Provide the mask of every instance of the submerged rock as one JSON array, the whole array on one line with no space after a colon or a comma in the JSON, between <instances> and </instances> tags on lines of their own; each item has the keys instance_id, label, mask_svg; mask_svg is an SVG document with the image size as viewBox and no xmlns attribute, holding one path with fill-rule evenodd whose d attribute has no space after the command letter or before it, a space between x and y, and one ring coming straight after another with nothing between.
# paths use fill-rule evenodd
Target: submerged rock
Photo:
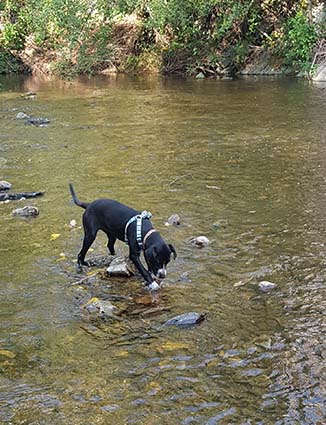
<instances>
[{"instance_id":1,"label":"submerged rock","mask_svg":"<svg viewBox=\"0 0 326 425\"><path fill-rule=\"evenodd\" d=\"M10 190L12 186L12 184L4 180L3 180L1 181L0 182L0 191Z\"/></svg>"},{"instance_id":2,"label":"submerged rock","mask_svg":"<svg viewBox=\"0 0 326 425\"><path fill-rule=\"evenodd\" d=\"M50 120L46 118L42 117L37 117L39 118L29 116L23 112L18 112L16 115L16 119L19 120L25 120L26 123L31 125L38 126L45 126L49 124L50 122Z\"/></svg>"},{"instance_id":3,"label":"submerged rock","mask_svg":"<svg viewBox=\"0 0 326 425\"><path fill-rule=\"evenodd\" d=\"M36 126L45 126L49 124L50 122L50 120L46 118L36 118L28 117L26 121L26 123Z\"/></svg>"},{"instance_id":4,"label":"submerged rock","mask_svg":"<svg viewBox=\"0 0 326 425\"><path fill-rule=\"evenodd\" d=\"M39 215L39 211L37 207L31 206L24 206L26 207L16 209L12 211L13 216L30 217L37 217L35 216Z\"/></svg>"},{"instance_id":5,"label":"submerged rock","mask_svg":"<svg viewBox=\"0 0 326 425\"><path fill-rule=\"evenodd\" d=\"M177 282L190 283L193 281L191 280L189 272L183 272L179 277L177 280Z\"/></svg>"},{"instance_id":6,"label":"submerged rock","mask_svg":"<svg viewBox=\"0 0 326 425\"><path fill-rule=\"evenodd\" d=\"M42 196L44 195L44 192L22 192L20 193L0 193L0 201L16 200L28 198L32 198Z\"/></svg>"},{"instance_id":7,"label":"submerged rock","mask_svg":"<svg viewBox=\"0 0 326 425\"><path fill-rule=\"evenodd\" d=\"M273 283L274 282L265 281L261 281L258 285L260 290L263 292L269 292L277 287L277 284Z\"/></svg>"},{"instance_id":8,"label":"submerged rock","mask_svg":"<svg viewBox=\"0 0 326 425\"><path fill-rule=\"evenodd\" d=\"M226 228L227 227L229 223L228 224L228 220L225 219L221 219L213 223L213 228L218 229L222 228Z\"/></svg>"},{"instance_id":9,"label":"submerged rock","mask_svg":"<svg viewBox=\"0 0 326 425\"><path fill-rule=\"evenodd\" d=\"M113 276L122 277L130 277L134 275L135 274L135 270L133 266L128 259L129 258L123 257L118 257L114 259L106 270L107 275L110 277L115 277Z\"/></svg>"},{"instance_id":10,"label":"submerged rock","mask_svg":"<svg viewBox=\"0 0 326 425\"><path fill-rule=\"evenodd\" d=\"M190 242L194 245L199 247L203 247L208 246L210 242L208 238L205 236L199 236L190 240Z\"/></svg>"},{"instance_id":11,"label":"submerged rock","mask_svg":"<svg viewBox=\"0 0 326 425\"><path fill-rule=\"evenodd\" d=\"M200 323L207 317L207 313L203 313L189 312L191 313L187 313L176 316L168 320L164 325L167 326L173 326L171 325L182 327L186 327L193 326Z\"/></svg>"},{"instance_id":12,"label":"submerged rock","mask_svg":"<svg viewBox=\"0 0 326 425\"><path fill-rule=\"evenodd\" d=\"M86 310L89 314L95 317L106 318L115 318L115 312L117 311L117 307L113 305L110 301L106 300L102 300L95 297L89 300L82 308Z\"/></svg>"}]
</instances>

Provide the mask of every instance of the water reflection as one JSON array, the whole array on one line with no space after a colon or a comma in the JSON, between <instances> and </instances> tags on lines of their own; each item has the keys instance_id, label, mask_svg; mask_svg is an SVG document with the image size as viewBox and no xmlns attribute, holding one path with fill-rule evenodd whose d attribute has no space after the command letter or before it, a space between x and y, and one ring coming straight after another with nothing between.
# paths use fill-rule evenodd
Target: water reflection
<instances>
[{"instance_id":1,"label":"water reflection","mask_svg":"<svg viewBox=\"0 0 326 425\"><path fill-rule=\"evenodd\" d=\"M45 190L45 197L33 200L41 214L36 220L23 220L10 216L17 203L1 204L1 231L0 420L6 423L111 423L208 423L322 423L325 412L323 313L325 309L324 276L324 240L325 228L323 190L325 183L325 123L319 118L325 104L319 89L301 81L277 80L221 82L160 79L97 79L64 82L16 78L1 79L0 177L13 183L15 191ZM115 198L136 208L151 210L156 228L177 247L178 260L169 266L169 278L158 299L149 301L139 281L108 281L98 277L88 285L71 285L82 278L75 271L74 261L81 244L81 210L71 204L67 184L73 181L81 200L91 200L102 196ZM92 321L80 308L92 297L106 297L119 307L122 320L105 323ZM162 330L161 325L171 316L189 311L208 311L207 321L189 330L171 328ZM52 122L46 129L28 126L14 118L19 111L48 118ZM189 243L190 237L205 234L212 241L208 247L199 250ZM261 279L278 283L277 290L269 294L260 293L256 285ZM182 219L181 227L165 227L164 222L171 213L178 213ZM101 235L94 245L93 255L106 253L106 240ZM36 99L24 99L19 95L26 91L37 91ZM77 219L77 228L69 228L69 221ZM119 253L127 253L122 243L118 248Z\"/></svg>"}]
</instances>

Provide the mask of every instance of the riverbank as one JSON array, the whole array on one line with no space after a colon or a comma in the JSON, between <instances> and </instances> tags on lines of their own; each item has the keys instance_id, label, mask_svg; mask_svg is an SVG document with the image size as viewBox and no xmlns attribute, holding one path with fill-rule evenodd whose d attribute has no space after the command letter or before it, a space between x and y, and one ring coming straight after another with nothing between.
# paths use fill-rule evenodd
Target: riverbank
<instances>
[{"instance_id":1,"label":"riverbank","mask_svg":"<svg viewBox=\"0 0 326 425\"><path fill-rule=\"evenodd\" d=\"M137 1L129 2L122 1L109 10L98 2L94 5L86 3L76 5L59 1L55 6L40 0L21 8L16 7L17 0L11 0L0 13L0 24L2 31L0 39L0 73L25 72L36 74L54 74L67 78L82 74L92 75L97 74L125 73L134 74L155 73L193 76L199 78L234 78L237 74L254 75L296 75L326 80L325 3L320 1L279 3L261 2L255 6L250 0L239 3L232 0L224 0L220 2L197 2L191 5L174 0L166 4L159 0L142 3ZM317 70L318 65L323 67L321 72Z\"/></svg>"}]
</instances>

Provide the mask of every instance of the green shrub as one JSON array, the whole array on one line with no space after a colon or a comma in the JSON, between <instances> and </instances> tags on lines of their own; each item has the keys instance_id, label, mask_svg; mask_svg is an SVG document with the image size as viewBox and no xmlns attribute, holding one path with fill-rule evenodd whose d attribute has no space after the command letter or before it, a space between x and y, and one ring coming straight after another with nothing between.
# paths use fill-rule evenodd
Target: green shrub
<instances>
[{"instance_id":1,"label":"green shrub","mask_svg":"<svg viewBox=\"0 0 326 425\"><path fill-rule=\"evenodd\" d=\"M0 32L0 45L5 48L9 49L18 50L22 48L24 44L25 38L28 33L28 18L24 11L25 10L24 5L25 4L24 0L8 0L2 3L2 9L0 15L1 21L3 28Z\"/></svg>"},{"instance_id":2,"label":"green shrub","mask_svg":"<svg viewBox=\"0 0 326 425\"><path fill-rule=\"evenodd\" d=\"M2 0L0 4L0 23L3 28L0 34L0 47L17 50L22 49L27 38L42 50L55 49L63 58L57 65L57 70L66 72L70 66L75 73L91 73L106 66L106 62L112 54L109 48L111 32L115 22L123 22L128 14L137 15L140 24L134 48L129 50L130 60L123 58L128 69L140 68L147 57L151 63L152 52L155 64L159 50L163 63L163 68L168 72L193 72L197 66L213 72L221 64L226 64L235 70L241 66L253 46L263 46L271 48L287 66L297 69L304 69L308 67L311 51L317 39L316 29L306 19L307 0L277 0L149 0ZM317 0L311 0L312 5Z\"/></svg>"},{"instance_id":3,"label":"green shrub","mask_svg":"<svg viewBox=\"0 0 326 425\"><path fill-rule=\"evenodd\" d=\"M0 74L14 73L19 71L20 69L21 71L21 63L11 54L7 51L2 51L0 48Z\"/></svg>"},{"instance_id":4,"label":"green shrub","mask_svg":"<svg viewBox=\"0 0 326 425\"><path fill-rule=\"evenodd\" d=\"M298 12L295 16L291 18L285 23L283 36L281 36L278 44L277 53L280 57L284 58L284 64L297 71L303 70L308 70L310 66L311 56L312 50L316 43L318 38L316 27L308 22L307 17L302 12Z\"/></svg>"},{"instance_id":5,"label":"green shrub","mask_svg":"<svg viewBox=\"0 0 326 425\"><path fill-rule=\"evenodd\" d=\"M69 49L63 48L61 51L61 59L56 62L52 65L52 71L56 74L64 77L71 78L80 74L85 74L90 76L97 72L109 67L112 62L110 59L113 55L112 47L109 46L108 42L108 38L110 34L105 28L94 33L87 41L86 39L84 43L76 45L74 49Z\"/></svg>"}]
</instances>

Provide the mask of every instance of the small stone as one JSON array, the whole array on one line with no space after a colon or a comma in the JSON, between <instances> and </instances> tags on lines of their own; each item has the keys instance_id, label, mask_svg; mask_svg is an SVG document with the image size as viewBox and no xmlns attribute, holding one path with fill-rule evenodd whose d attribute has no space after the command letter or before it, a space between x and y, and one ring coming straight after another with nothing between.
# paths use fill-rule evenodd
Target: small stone
<instances>
[{"instance_id":1,"label":"small stone","mask_svg":"<svg viewBox=\"0 0 326 425\"><path fill-rule=\"evenodd\" d=\"M203 247L208 246L210 242L208 238L205 236L200 236L193 238L190 242L194 245L195 245L199 247Z\"/></svg>"},{"instance_id":2,"label":"small stone","mask_svg":"<svg viewBox=\"0 0 326 425\"><path fill-rule=\"evenodd\" d=\"M160 285L155 281L154 280L151 284L151 285L148 286L148 289L151 291L156 291L160 289Z\"/></svg>"},{"instance_id":3,"label":"small stone","mask_svg":"<svg viewBox=\"0 0 326 425\"><path fill-rule=\"evenodd\" d=\"M261 291L267 293L265 292L269 292L277 287L277 284L273 283L274 282L265 281L261 281L258 286Z\"/></svg>"},{"instance_id":4,"label":"small stone","mask_svg":"<svg viewBox=\"0 0 326 425\"><path fill-rule=\"evenodd\" d=\"M30 117L26 114L22 112L19 112L18 114L17 112L16 119L21 120L25 119L29 119Z\"/></svg>"},{"instance_id":5,"label":"small stone","mask_svg":"<svg viewBox=\"0 0 326 425\"><path fill-rule=\"evenodd\" d=\"M221 187L213 185L206 185L206 188L216 190L221 190Z\"/></svg>"},{"instance_id":6,"label":"small stone","mask_svg":"<svg viewBox=\"0 0 326 425\"><path fill-rule=\"evenodd\" d=\"M205 77L204 73L200 72L196 75L196 77L194 78L199 79L205 79Z\"/></svg>"},{"instance_id":7,"label":"small stone","mask_svg":"<svg viewBox=\"0 0 326 425\"><path fill-rule=\"evenodd\" d=\"M9 190L11 189L12 185L12 184L4 180L2 181L0 181L0 191Z\"/></svg>"},{"instance_id":8,"label":"small stone","mask_svg":"<svg viewBox=\"0 0 326 425\"><path fill-rule=\"evenodd\" d=\"M144 399L138 398L140 399L137 399L131 402L131 405L136 406L138 406L143 405L147 403L148 402Z\"/></svg>"},{"instance_id":9,"label":"small stone","mask_svg":"<svg viewBox=\"0 0 326 425\"><path fill-rule=\"evenodd\" d=\"M36 98L36 92L28 91L30 92L27 92L21 95L21 97L23 97L25 99L32 99Z\"/></svg>"},{"instance_id":10,"label":"small stone","mask_svg":"<svg viewBox=\"0 0 326 425\"><path fill-rule=\"evenodd\" d=\"M167 226L173 225L176 226L180 225L181 221L180 216L178 214L174 214L170 216L165 224Z\"/></svg>"},{"instance_id":11,"label":"small stone","mask_svg":"<svg viewBox=\"0 0 326 425\"><path fill-rule=\"evenodd\" d=\"M37 207L31 206L24 206L26 207L16 209L12 211L13 216L30 217L35 217L39 215L39 211Z\"/></svg>"},{"instance_id":12,"label":"small stone","mask_svg":"<svg viewBox=\"0 0 326 425\"><path fill-rule=\"evenodd\" d=\"M111 404L113 405L106 405L101 407L102 410L106 412L113 412L119 409L120 407L120 406L116 404Z\"/></svg>"}]
</instances>

